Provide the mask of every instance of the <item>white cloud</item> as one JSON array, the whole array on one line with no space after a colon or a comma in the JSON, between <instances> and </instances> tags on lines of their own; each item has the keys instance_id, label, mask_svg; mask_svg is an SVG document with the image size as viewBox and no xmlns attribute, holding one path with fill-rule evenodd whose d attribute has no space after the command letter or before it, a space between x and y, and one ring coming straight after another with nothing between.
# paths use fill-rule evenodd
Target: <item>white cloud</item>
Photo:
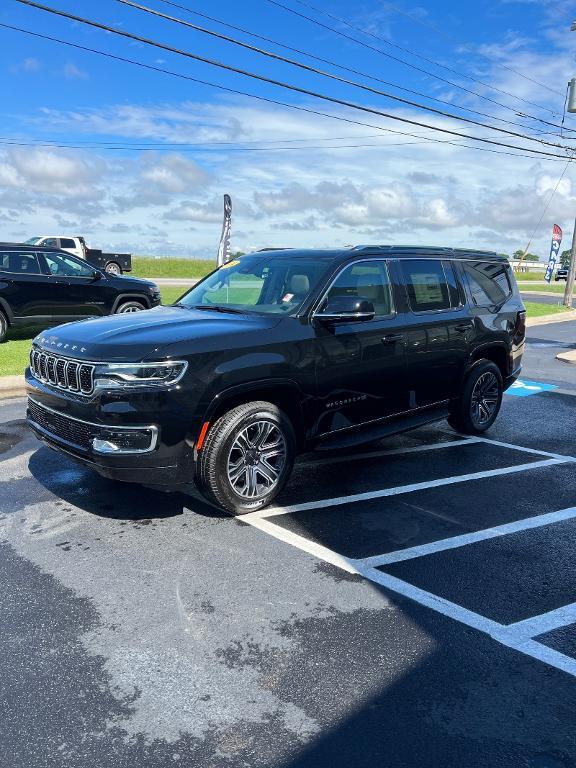
<instances>
[{"instance_id":1,"label":"white cloud","mask_svg":"<svg viewBox=\"0 0 576 768\"><path fill-rule=\"evenodd\" d=\"M66 79L79 79L83 80L88 79L89 76L87 72L81 69L72 63L66 63L63 70L63 74Z\"/></svg>"},{"instance_id":2,"label":"white cloud","mask_svg":"<svg viewBox=\"0 0 576 768\"><path fill-rule=\"evenodd\" d=\"M32 57L28 57L22 61L11 66L10 71L14 73L34 73L40 70L42 65L38 59Z\"/></svg>"}]
</instances>

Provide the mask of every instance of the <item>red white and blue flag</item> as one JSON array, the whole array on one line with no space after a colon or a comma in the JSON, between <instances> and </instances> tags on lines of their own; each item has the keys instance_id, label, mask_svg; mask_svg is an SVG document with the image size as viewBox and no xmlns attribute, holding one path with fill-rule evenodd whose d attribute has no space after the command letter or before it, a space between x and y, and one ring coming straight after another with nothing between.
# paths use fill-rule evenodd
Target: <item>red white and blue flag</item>
<instances>
[{"instance_id":1,"label":"red white and blue flag","mask_svg":"<svg viewBox=\"0 0 576 768\"><path fill-rule=\"evenodd\" d=\"M545 281L550 284L558 258L562 237L562 230L559 225L554 224L553 227L552 240L549 260L545 274Z\"/></svg>"}]
</instances>

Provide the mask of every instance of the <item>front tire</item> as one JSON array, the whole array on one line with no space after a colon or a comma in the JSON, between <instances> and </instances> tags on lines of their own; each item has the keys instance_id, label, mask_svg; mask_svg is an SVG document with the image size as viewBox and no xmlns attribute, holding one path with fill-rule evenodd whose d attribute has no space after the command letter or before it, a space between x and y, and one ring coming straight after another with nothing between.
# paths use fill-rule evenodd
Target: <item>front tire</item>
<instances>
[{"instance_id":1,"label":"front tire","mask_svg":"<svg viewBox=\"0 0 576 768\"><path fill-rule=\"evenodd\" d=\"M496 364L488 360L481 360L472 367L465 379L461 395L459 399L454 406L448 421L453 428L462 433L474 435L481 434L490 428L498 415L501 406L503 393L503 382L501 372Z\"/></svg>"},{"instance_id":2,"label":"front tire","mask_svg":"<svg viewBox=\"0 0 576 768\"><path fill-rule=\"evenodd\" d=\"M134 300L129 300L131 301L126 301L120 304L116 310L116 314L120 314L129 313L139 312L148 309L141 302Z\"/></svg>"},{"instance_id":3,"label":"front tire","mask_svg":"<svg viewBox=\"0 0 576 768\"><path fill-rule=\"evenodd\" d=\"M4 341L7 335L8 331L8 322L5 316L1 310L0 312L0 343Z\"/></svg>"},{"instance_id":4,"label":"front tire","mask_svg":"<svg viewBox=\"0 0 576 768\"><path fill-rule=\"evenodd\" d=\"M242 515L267 506L283 488L291 473L294 462L296 441L292 424L286 415L276 406L268 402L256 401L235 407L219 418L208 431L205 441L198 455L195 479L198 488L208 501L227 510L235 515Z\"/></svg>"}]
</instances>

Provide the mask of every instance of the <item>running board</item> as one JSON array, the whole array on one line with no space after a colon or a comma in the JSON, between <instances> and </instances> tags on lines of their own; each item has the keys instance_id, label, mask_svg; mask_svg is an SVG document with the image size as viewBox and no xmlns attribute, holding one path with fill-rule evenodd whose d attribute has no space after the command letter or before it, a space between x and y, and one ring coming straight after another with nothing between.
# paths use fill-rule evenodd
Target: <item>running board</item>
<instances>
[{"instance_id":1,"label":"running board","mask_svg":"<svg viewBox=\"0 0 576 768\"><path fill-rule=\"evenodd\" d=\"M446 407L435 407L405 416L396 417L379 424L357 429L355 431L344 434L328 435L317 442L313 448L318 451L327 450L337 450L352 447L381 439L391 435L410 430L445 419L450 415L450 409Z\"/></svg>"}]
</instances>

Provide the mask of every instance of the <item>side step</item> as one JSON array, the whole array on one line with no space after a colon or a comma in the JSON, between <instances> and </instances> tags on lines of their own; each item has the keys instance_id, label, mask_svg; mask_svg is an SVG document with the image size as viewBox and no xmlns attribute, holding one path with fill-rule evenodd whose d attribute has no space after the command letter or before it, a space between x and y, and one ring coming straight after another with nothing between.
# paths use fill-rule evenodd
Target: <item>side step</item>
<instances>
[{"instance_id":1,"label":"side step","mask_svg":"<svg viewBox=\"0 0 576 768\"><path fill-rule=\"evenodd\" d=\"M313 448L318 451L329 450L339 450L379 440L388 436L410 430L445 419L449 416L450 410L446 407L436 407L402 417L397 417L380 424L358 429L342 434L321 438Z\"/></svg>"}]
</instances>

